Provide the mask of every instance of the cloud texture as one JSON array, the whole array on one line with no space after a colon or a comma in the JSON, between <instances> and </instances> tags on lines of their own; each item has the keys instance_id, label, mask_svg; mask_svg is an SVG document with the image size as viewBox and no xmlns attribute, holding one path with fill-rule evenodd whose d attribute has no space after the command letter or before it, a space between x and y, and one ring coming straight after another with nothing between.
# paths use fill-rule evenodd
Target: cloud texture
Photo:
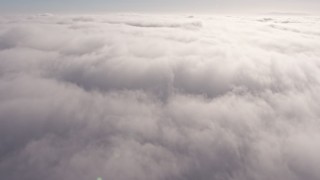
<instances>
[{"instance_id":1,"label":"cloud texture","mask_svg":"<svg viewBox=\"0 0 320 180\"><path fill-rule=\"evenodd\" d=\"M320 179L320 108L320 17L227 17L205 16L149 16L136 14L88 16L62 16L45 14L46 15L0 17L0 178L8 180L91 180L101 177L110 180L266 180L274 179L291 180L316 180Z\"/></svg>"}]
</instances>

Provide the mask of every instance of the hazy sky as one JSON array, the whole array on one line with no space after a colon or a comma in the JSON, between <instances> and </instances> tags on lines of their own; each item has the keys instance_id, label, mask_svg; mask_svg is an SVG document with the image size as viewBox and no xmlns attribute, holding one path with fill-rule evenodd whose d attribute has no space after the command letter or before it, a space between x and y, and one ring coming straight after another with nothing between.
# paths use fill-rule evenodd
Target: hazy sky
<instances>
[{"instance_id":1,"label":"hazy sky","mask_svg":"<svg viewBox=\"0 0 320 180\"><path fill-rule=\"evenodd\" d=\"M320 0L250 0L173 0L115 0L54 0L56 1L48 0L0 0L0 8L1 12L57 12L99 12L122 11L129 11L162 12L192 12L219 13L223 12L232 13L247 13L245 12L264 13L277 11L286 12L300 12L315 13L320 7Z\"/></svg>"}]
</instances>

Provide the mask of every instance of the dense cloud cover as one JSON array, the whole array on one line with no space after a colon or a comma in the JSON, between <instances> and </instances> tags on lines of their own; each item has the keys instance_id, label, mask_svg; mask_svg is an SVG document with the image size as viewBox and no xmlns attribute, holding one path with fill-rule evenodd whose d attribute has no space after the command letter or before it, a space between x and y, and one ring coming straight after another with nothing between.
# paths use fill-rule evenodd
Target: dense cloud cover
<instances>
[{"instance_id":1,"label":"dense cloud cover","mask_svg":"<svg viewBox=\"0 0 320 180\"><path fill-rule=\"evenodd\" d=\"M320 180L320 174L320 96L320 17L227 17L205 16L168 16L129 14L85 16L63 16L45 14L34 16L10 16L0 18L0 180L93 180L99 177L108 180L273 180Z\"/></svg>"}]
</instances>

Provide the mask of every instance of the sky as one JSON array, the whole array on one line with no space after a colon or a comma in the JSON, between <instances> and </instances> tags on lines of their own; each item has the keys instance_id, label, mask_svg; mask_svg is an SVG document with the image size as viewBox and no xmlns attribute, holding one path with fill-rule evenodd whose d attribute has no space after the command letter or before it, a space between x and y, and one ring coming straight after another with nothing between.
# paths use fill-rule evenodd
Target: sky
<instances>
[{"instance_id":1,"label":"sky","mask_svg":"<svg viewBox=\"0 0 320 180\"><path fill-rule=\"evenodd\" d=\"M0 10L7 13L40 12L61 12L66 13L71 12L87 12L91 13L96 12L112 12L116 11L144 12L175 12L220 13L259 13L282 12L316 13L320 6L320 2L317 0L281 0L283 1L275 0L222 0L196 0L198 1L190 0L164 0L160 1L156 0L94 0L57 0L53 1L49 0L0 0Z\"/></svg>"}]
</instances>

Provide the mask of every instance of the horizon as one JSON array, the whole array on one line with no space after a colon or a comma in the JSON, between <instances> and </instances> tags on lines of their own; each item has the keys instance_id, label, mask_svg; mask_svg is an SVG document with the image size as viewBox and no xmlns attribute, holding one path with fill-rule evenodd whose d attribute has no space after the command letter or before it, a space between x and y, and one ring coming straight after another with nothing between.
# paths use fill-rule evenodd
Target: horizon
<instances>
[{"instance_id":1,"label":"horizon","mask_svg":"<svg viewBox=\"0 0 320 180\"><path fill-rule=\"evenodd\" d=\"M89 1L77 1L73 0L65 1L59 0L54 2L47 0L42 1L20 0L4 0L0 2L0 10L4 13L14 14L15 13L91 13L89 14L98 13L111 13L124 12L147 13L192 13L197 14L201 13L208 14L260 14L276 12L291 13L296 13L319 14L320 2L313 0L288 0L281 2L273 0L271 1L247 0L239 2L235 0L219 1L200 0L195 2L190 0L186 1L179 0L175 1L137 0L130 1L126 0L119 0L115 2L110 0L104 1L99 0Z\"/></svg>"}]
</instances>

